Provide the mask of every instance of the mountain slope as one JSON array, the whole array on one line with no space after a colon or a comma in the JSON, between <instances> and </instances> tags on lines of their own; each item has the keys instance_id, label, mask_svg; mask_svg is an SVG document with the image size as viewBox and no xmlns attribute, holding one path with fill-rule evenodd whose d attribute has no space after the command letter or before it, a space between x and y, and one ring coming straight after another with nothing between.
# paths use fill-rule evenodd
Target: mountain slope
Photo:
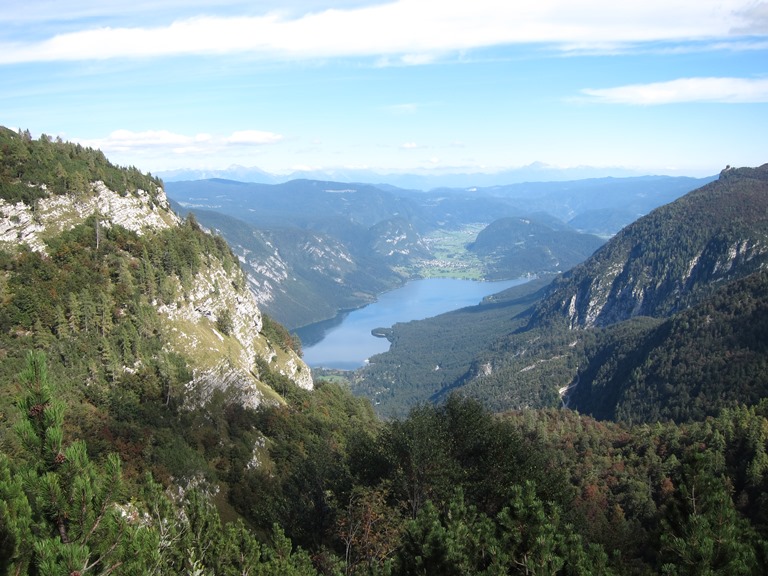
<instances>
[{"instance_id":1,"label":"mountain slope","mask_svg":"<svg viewBox=\"0 0 768 576\"><path fill-rule=\"evenodd\" d=\"M742 277L761 268L768 262L768 164L758 168L729 169L723 172L719 179L653 212L625 228L591 258L559 279L552 292L538 307L534 322L550 317L564 316L571 327L605 326L638 315L665 316L690 306L712 292L717 284Z\"/></svg>"},{"instance_id":2,"label":"mountain slope","mask_svg":"<svg viewBox=\"0 0 768 576\"><path fill-rule=\"evenodd\" d=\"M716 415L723 408L741 404L754 405L768 396L768 270L764 269L724 286L700 304L673 316L659 325L632 335L611 328L586 350L587 364L579 371L578 384L568 393L569 407L601 418L633 423L663 420L690 421Z\"/></svg>"},{"instance_id":3,"label":"mountain slope","mask_svg":"<svg viewBox=\"0 0 768 576\"><path fill-rule=\"evenodd\" d=\"M557 273L571 268L585 259L605 242L599 237L578 232L555 220L533 216L531 217L512 217L496 220L479 233L475 241L469 246L469 250L479 256L484 263L488 279L515 277L520 277L534 272L538 274Z\"/></svg>"},{"instance_id":4,"label":"mountain slope","mask_svg":"<svg viewBox=\"0 0 768 576\"><path fill-rule=\"evenodd\" d=\"M534 308L526 328L502 337L476 359L461 388L468 394L484 399L494 408L550 405L574 391L577 405L587 410L586 391L591 389L590 378L597 378L596 389L602 389L607 398L591 395L589 410L606 417L620 414L631 419L633 409L639 414L686 418L710 412L707 407L673 412L662 407L667 393L648 393L650 389L672 387L677 398L699 396L701 389L710 390L698 400L703 403L723 395L727 379L722 381L713 370L706 375L694 370L684 381L682 372L662 377L647 368L653 346L689 349L697 345L683 329L676 334L680 342L665 341L660 332L652 332L660 321L695 306L711 306L730 283L758 273L768 264L768 166L724 171L717 180L654 212L624 229L586 261L553 282L544 298ZM715 330L707 347L714 363L723 362L734 352L733 343ZM731 401L755 401L754 393L732 395L724 394ZM627 399L644 390L630 401L625 399L625 410L614 406L627 386ZM627 385L634 377L639 383L635 388ZM607 336L598 331L599 327L609 328ZM643 356L643 346L650 346L647 357ZM742 319L747 322L757 320L746 315ZM763 385L756 380L755 391Z\"/></svg>"},{"instance_id":5,"label":"mountain slope","mask_svg":"<svg viewBox=\"0 0 768 576\"><path fill-rule=\"evenodd\" d=\"M280 228L260 229L239 219L216 212L196 209L194 213L199 222L207 228L223 235L238 257L251 289L262 309L290 329L296 328L335 316L339 310L358 308L375 300L375 295L402 284L403 276L395 272L384 261L395 265L408 255L412 247L407 236L385 221L373 227L380 230L362 234L357 247L357 254L351 252L349 247L336 237L322 232L286 226ZM385 253L379 258L361 253L361 245L372 244L372 250L378 246L394 254Z\"/></svg>"},{"instance_id":6,"label":"mountain slope","mask_svg":"<svg viewBox=\"0 0 768 576\"><path fill-rule=\"evenodd\" d=\"M325 232L331 231L341 238L356 234L359 229L366 230L381 221L397 216L405 217L412 222L419 222L419 209L413 202L367 184L347 184L336 182L309 180L298 180L272 185L215 180L209 180L172 183L169 195L187 209L202 209L215 210L243 220L264 229L285 227L289 222L291 226Z\"/></svg>"},{"instance_id":7,"label":"mountain slope","mask_svg":"<svg viewBox=\"0 0 768 576\"><path fill-rule=\"evenodd\" d=\"M453 390L478 399L495 411L567 404L602 418L648 421L657 418L691 419L715 413L721 406L755 401L765 394L765 382L761 375L766 334L756 327L765 323L761 302L765 269L768 265L768 165L756 169L724 170L719 179L655 211L624 229L584 262L551 283L529 309L495 325L496 337L488 339L487 321L478 316L478 325L462 324L463 331L482 333L486 346L463 364L465 371L451 382L435 382L431 399L440 399ZM442 318L420 321L420 338L434 348L449 347L455 338L446 334ZM390 381L390 394L412 396L418 387L407 378ZM386 363L397 366L401 353L394 345ZM376 366L363 370L361 388L367 387L366 374Z\"/></svg>"},{"instance_id":8,"label":"mountain slope","mask_svg":"<svg viewBox=\"0 0 768 576\"><path fill-rule=\"evenodd\" d=\"M292 350L283 350L262 334L262 315L228 246L223 240L204 233L192 218L183 223L171 211L160 182L135 170L122 170L109 164L100 152L48 139L32 140L24 134L2 130L0 144L3 148L0 208L0 239L5 255L3 315L12 333L43 330L58 338L65 328L62 318L86 333L96 320L82 325L85 304L100 312L104 370L109 370L112 379L135 369L136 352L129 336L140 323L132 316L141 309L159 316L148 330L162 338L166 350L185 357L194 374L190 386L197 386L204 398L215 389L237 388L241 402L254 406L264 399L279 401L279 397L253 368L257 358L302 386L312 387L310 371ZM41 273L55 298L52 302L23 282L41 284ZM91 283L70 275L74 268L90 269ZM122 187L112 191L98 176L108 176ZM126 347L122 352L112 348L120 345Z\"/></svg>"}]
</instances>

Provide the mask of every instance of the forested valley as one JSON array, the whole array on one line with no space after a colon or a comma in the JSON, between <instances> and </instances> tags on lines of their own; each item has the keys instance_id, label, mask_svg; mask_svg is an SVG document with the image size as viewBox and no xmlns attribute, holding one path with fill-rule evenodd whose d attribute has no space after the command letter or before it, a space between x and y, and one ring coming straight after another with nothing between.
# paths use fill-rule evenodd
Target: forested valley
<instances>
[{"instance_id":1,"label":"forested valley","mask_svg":"<svg viewBox=\"0 0 768 576\"><path fill-rule=\"evenodd\" d=\"M400 418L381 419L368 399L354 395L345 381L318 379L310 390L287 376L284 365L255 356L250 370L265 389L257 406L244 404L235 388L202 389L195 385L196 353L173 345L176 334L166 315L189 300L192 283L216 262L229 270L228 282L244 284L237 259L221 237L206 232L193 216L167 228L138 233L116 223L106 213L85 215L66 229L47 232L44 250L34 250L20 242L4 242L0 259L0 574L262 574L266 575L737 574L762 574L768 570L768 404L756 387L723 398L715 391L700 396L701 410L658 412L648 409L636 421L593 410L600 419L558 406L495 410L458 389L418 399ZM734 281L669 319L636 318L619 346L599 347L603 332L592 332L573 349L593 362L592 396L629 381L635 389L615 415L638 411L649 386L668 392L718 374L714 367L693 373L677 360L655 362L664 335L683 359L691 354L682 341L689 331L707 339L713 359L716 343L731 342L732 359L746 358L740 373L746 385L760 372L759 354L749 354L747 343L763 340L764 275L760 271ZM110 165L99 152L6 130L0 143L0 180L5 221L13 206L38 207L40 199L93 191L69 173L80 172L86 182L101 181L127 196L145 189L159 203L161 181ZM232 309L200 320L197 333L234 347L230 334L241 321ZM515 294L504 301L514 308L509 337L549 309L529 310L544 294ZM300 344L277 322L265 316L258 335L281 353L300 352ZM629 370L633 341L641 342L642 359L664 377L620 379ZM538 389L556 390L560 384L554 371L551 379L538 373ZM744 327L733 319L748 313L756 322ZM487 333L488 349L505 344ZM571 349L566 327L556 335ZM482 314L505 309L490 301ZM598 362L622 368L600 373Z\"/></svg>"}]
</instances>

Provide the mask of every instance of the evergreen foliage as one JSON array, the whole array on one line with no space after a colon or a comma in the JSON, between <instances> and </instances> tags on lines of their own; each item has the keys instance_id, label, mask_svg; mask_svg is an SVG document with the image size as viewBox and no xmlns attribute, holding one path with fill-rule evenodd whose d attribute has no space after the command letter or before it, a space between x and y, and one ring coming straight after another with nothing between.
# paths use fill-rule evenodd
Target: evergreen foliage
<instances>
[{"instance_id":1,"label":"evergreen foliage","mask_svg":"<svg viewBox=\"0 0 768 576\"><path fill-rule=\"evenodd\" d=\"M53 194L57 195L70 193L79 194L86 192L93 182L100 181L110 188L124 195L142 189L153 197L162 184L159 179L143 174L136 167L122 168L111 164L101 151L42 135L37 140L33 139L28 131L15 132L0 126L0 198L11 203L22 202L33 207L36 200Z\"/></svg>"},{"instance_id":2,"label":"evergreen foliage","mask_svg":"<svg viewBox=\"0 0 768 576\"><path fill-rule=\"evenodd\" d=\"M48 381L45 354L34 351L27 354L27 367L19 376L22 394L17 403L20 419L16 428L19 441L13 460L0 453L0 540L3 574L37 574L48 576L63 574L240 574L244 573L310 575L316 573L307 554L294 549L279 527L273 527L269 542L259 542L240 520L225 526L207 494L194 487L183 491L177 499L148 477L133 486L139 497L127 500L120 458L112 452L101 463L90 460L84 440L67 441L63 429L64 406Z\"/></svg>"}]
</instances>

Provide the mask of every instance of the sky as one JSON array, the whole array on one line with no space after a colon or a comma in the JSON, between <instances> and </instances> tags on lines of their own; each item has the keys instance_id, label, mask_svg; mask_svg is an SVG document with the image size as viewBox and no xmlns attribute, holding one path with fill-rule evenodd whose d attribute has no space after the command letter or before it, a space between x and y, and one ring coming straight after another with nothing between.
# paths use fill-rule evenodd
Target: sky
<instances>
[{"instance_id":1,"label":"sky","mask_svg":"<svg viewBox=\"0 0 768 576\"><path fill-rule=\"evenodd\" d=\"M702 176L716 174L726 166L757 166L768 162L768 0L439 0L221 0L4 0L0 6L0 125L61 138L103 150L112 162L155 173L177 169L223 169L236 164L281 175L298 170L370 169L382 173L498 172L539 162L558 167L620 167L645 173Z\"/></svg>"}]
</instances>

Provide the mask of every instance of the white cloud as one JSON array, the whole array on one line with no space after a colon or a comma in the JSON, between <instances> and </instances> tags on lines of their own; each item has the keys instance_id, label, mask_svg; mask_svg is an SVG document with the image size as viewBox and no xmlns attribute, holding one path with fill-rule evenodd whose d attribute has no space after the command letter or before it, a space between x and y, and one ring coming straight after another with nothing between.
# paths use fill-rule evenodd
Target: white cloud
<instances>
[{"instance_id":1,"label":"white cloud","mask_svg":"<svg viewBox=\"0 0 768 576\"><path fill-rule=\"evenodd\" d=\"M401 57L400 60L403 64L410 66L423 65L432 63L436 59L434 54L406 54Z\"/></svg>"},{"instance_id":2,"label":"white cloud","mask_svg":"<svg viewBox=\"0 0 768 576\"><path fill-rule=\"evenodd\" d=\"M415 103L404 103L402 104L398 104L386 106L385 109L390 112L396 115L400 115L413 114L417 112L419 105Z\"/></svg>"},{"instance_id":3,"label":"white cloud","mask_svg":"<svg viewBox=\"0 0 768 576\"><path fill-rule=\"evenodd\" d=\"M407 142L400 145L400 148L409 150L411 149L415 149L419 148L418 144L414 142Z\"/></svg>"},{"instance_id":4,"label":"white cloud","mask_svg":"<svg viewBox=\"0 0 768 576\"><path fill-rule=\"evenodd\" d=\"M237 147L245 149L261 145L275 144L284 139L281 135L266 131L248 130L235 132L228 136L205 134L187 135L175 133L165 130L152 130L137 132L122 129L111 132L106 138L79 140L81 144L102 150L109 156L114 154L120 157L133 155L151 158L183 156L214 156L225 148L230 149Z\"/></svg>"},{"instance_id":5,"label":"white cloud","mask_svg":"<svg viewBox=\"0 0 768 576\"><path fill-rule=\"evenodd\" d=\"M83 144L104 149L124 151L135 149L143 149L155 147L168 147L189 146L209 142L212 136L206 134L200 134L193 136L188 136L174 133L164 130L153 130L138 132L120 129L112 132L106 138L88 141Z\"/></svg>"},{"instance_id":6,"label":"white cloud","mask_svg":"<svg viewBox=\"0 0 768 576\"><path fill-rule=\"evenodd\" d=\"M603 89L585 89L581 92L593 100L610 103L641 105L654 105L697 102L730 103L768 103L768 78L759 79L702 77L703 78L683 78L670 81L644 84L635 84Z\"/></svg>"},{"instance_id":7,"label":"white cloud","mask_svg":"<svg viewBox=\"0 0 768 576\"><path fill-rule=\"evenodd\" d=\"M753 0L651 0L618 3L612 0L539 0L535 3L504 0L476 0L472 2L445 2L438 0L399 0L389 3L349 9L330 9L293 18L274 12L258 16L195 16L152 27L111 26L63 33L38 42L0 42L0 63L69 60L92 60L125 57L145 57L196 54L252 54L257 56L301 59L346 56L399 56L402 63L415 64L429 62L436 54L505 44L528 43L610 46L620 43L728 38L741 31L753 33L766 27L754 20L763 12L756 11Z\"/></svg>"},{"instance_id":8,"label":"white cloud","mask_svg":"<svg viewBox=\"0 0 768 576\"><path fill-rule=\"evenodd\" d=\"M768 33L768 3L764 2L755 2L741 8L739 15L744 21L744 25L734 30L738 33L760 35L764 35Z\"/></svg>"},{"instance_id":9,"label":"white cloud","mask_svg":"<svg viewBox=\"0 0 768 576\"><path fill-rule=\"evenodd\" d=\"M245 145L256 145L256 146L272 144L282 141L284 136L271 132L254 130L236 131L230 136L225 139L226 144Z\"/></svg>"}]
</instances>

